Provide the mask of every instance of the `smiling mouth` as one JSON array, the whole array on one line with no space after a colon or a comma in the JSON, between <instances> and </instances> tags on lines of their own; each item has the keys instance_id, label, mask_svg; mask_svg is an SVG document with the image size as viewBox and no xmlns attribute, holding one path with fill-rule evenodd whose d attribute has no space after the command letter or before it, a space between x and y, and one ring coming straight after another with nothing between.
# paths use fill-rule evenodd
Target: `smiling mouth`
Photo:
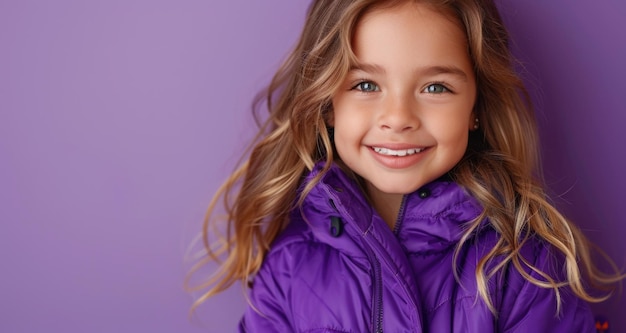
<instances>
[{"instance_id":1,"label":"smiling mouth","mask_svg":"<svg viewBox=\"0 0 626 333\"><path fill-rule=\"evenodd\" d=\"M417 153L419 153L425 150L425 148L397 149L399 150L397 150L379 147L372 147L373 150L377 153L382 155L391 156L400 156L398 157L413 155Z\"/></svg>"}]
</instances>

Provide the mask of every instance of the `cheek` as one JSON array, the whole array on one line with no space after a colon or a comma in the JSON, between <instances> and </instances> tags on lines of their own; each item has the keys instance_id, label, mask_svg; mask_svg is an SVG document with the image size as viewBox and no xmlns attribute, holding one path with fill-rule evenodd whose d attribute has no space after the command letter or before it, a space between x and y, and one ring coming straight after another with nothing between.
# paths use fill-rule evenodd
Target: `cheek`
<instances>
[{"instance_id":1,"label":"cheek","mask_svg":"<svg viewBox=\"0 0 626 333\"><path fill-rule=\"evenodd\" d=\"M436 137L438 144L445 147L450 150L455 151L462 151L464 152L467 146L469 137L469 131L465 121L458 121L456 122L441 122L437 124L437 127L432 129L431 131Z\"/></svg>"},{"instance_id":2,"label":"cheek","mask_svg":"<svg viewBox=\"0 0 626 333\"><path fill-rule=\"evenodd\" d=\"M369 127L367 119L363 115L367 113L357 108L348 108L344 104L342 109L336 108L334 114L334 142L337 153L342 160L347 163L351 161L359 155L365 138L368 132Z\"/></svg>"},{"instance_id":3,"label":"cheek","mask_svg":"<svg viewBox=\"0 0 626 333\"><path fill-rule=\"evenodd\" d=\"M451 142L451 149L455 151L455 156L456 154L459 161L463 156L464 156L467 149L468 144L469 140L469 132L466 128L462 128L465 130L462 132L458 133L458 134L453 142Z\"/></svg>"},{"instance_id":4,"label":"cheek","mask_svg":"<svg viewBox=\"0 0 626 333\"><path fill-rule=\"evenodd\" d=\"M350 120L343 117L340 115L335 118L334 129L334 142L336 147L339 152L343 151L346 147L353 146L359 143L360 140L358 131L355 130L354 122L350 122Z\"/></svg>"},{"instance_id":5,"label":"cheek","mask_svg":"<svg viewBox=\"0 0 626 333\"><path fill-rule=\"evenodd\" d=\"M367 111L363 110L348 103L343 103L345 104L338 103L333 113L333 123L335 130L335 137L344 138L352 138L357 136L367 128L367 116L366 118Z\"/></svg>"},{"instance_id":6,"label":"cheek","mask_svg":"<svg viewBox=\"0 0 626 333\"><path fill-rule=\"evenodd\" d=\"M339 127L335 126L334 137L334 144L336 153L338 158L348 165L351 168L355 167L350 163L354 158L356 152L358 148L354 146L357 141L350 132L340 126Z\"/></svg>"}]
</instances>

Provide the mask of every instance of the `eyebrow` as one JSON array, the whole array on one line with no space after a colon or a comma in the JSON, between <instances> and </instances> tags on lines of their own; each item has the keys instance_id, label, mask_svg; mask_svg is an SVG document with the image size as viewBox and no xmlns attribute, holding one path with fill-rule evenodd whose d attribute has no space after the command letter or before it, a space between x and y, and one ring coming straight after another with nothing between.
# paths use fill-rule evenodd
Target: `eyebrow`
<instances>
[{"instance_id":1,"label":"eyebrow","mask_svg":"<svg viewBox=\"0 0 626 333\"><path fill-rule=\"evenodd\" d=\"M448 74L456 76L465 81L467 81L468 77L467 73L458 67L453 65L437 65L433 66L428 66L416 69L415 72L416 75L420 75L431 76L441 74ZM350 71L363 71L369 73L379 74L383 74L386 72L384 68L378 65L374 64L361 63L351 66Z\"/></svg>"},{"instance_id":2,"label":"eyebrow","mask_svg":"<svg viewBox=\"0 0 626 333\"><path fill-rule=\"evenodd\" d=\"M465 81L467 81L468 77L467 73L458 67L452 65L450 66L436 66L426 67L417 71L421 74L425 75L448 74L456 76Z\"/></svg>"},{"instance_id":3,"label":"eyebrow","mask_svg":"<svg viewBox=\"0 0 626 333\"><path fill-rule=\"evenodd\" d=\"M362 63L360 63L355 64L350 67L350 71L363 71L368 73L383 74L386 72L385 69L378 65L372 64Z\"/></svg>"}]
</instances>

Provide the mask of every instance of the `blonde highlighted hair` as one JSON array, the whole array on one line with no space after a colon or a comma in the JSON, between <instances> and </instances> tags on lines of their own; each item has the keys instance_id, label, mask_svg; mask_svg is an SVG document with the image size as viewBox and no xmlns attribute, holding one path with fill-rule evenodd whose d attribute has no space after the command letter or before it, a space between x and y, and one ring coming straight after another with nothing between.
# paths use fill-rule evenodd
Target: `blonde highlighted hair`
<instances>
[{"instance_id":1,"label":"blonde highlighted hair","mask_svg":"<svg viewBox=\"0 0 626 333\"><path fill-rule=\"evenodd\" d=\"M480 296L495 314L495 309L488 293L487 282L500 269L511 264L529 281L538 286L553 289L558 297L561 287L567 286L582 299L592 302L605 300L610 293L600 297L591 294L587 288L587 282L597 286L612 286L624 276L616 269L611 275L600 272L592 261L589 243L579 230L552 206L548 200L540 180L536 125L526 90L513 68L513 59L508 48L508 35L493 0L316 0L311 4L302 34L296 46L259 99L267 103L268 115L251 147L249 156L216 193L208 209L203 229L203 239L208 255L192 269L191 274L208 262L215 261L221 263L217 274L204 283L189 289L205 291L193 308L238 281L248 282L259 269L272 242L288 223L288 214L296 205L296 191L303 177L317 161L326 160L326 168L337 159L325 123L332 112L332 96L356 60L351 47L351 38L358 20L368 11L410 1L426 3L442 13L455 19L465 32L477 82L477 99L474 111L481 125L480 130L472 133L466 155L450 172L450 176L476 198L483 205L483 213L469 227L458 249L486 217L501 237L495 247L479 262L476 273ZM566 281L558 281L535 267L520 254L520 250L529 237L541 237L565 258ZM223 201L226 212L226 234L215 243L210 240L210 226L216 224L215 206ZM495 257L503 258L495 268L487 269ZM537 272L542 279L532 277L527 270ZM305 193L313 186L314 182L306 185Z\"/></svg>"}]
</instances>

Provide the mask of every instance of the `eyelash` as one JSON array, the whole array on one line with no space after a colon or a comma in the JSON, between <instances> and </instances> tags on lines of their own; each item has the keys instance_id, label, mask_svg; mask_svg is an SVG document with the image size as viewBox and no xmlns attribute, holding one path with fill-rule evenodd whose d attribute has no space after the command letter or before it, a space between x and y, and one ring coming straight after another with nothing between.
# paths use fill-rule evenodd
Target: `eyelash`
<instances>
[{"instance_id":1,"label":"eyelash","mask_svg":"<svg viewBox=\"0 0 626 333\"><path fill-rule=\"evenodd\" d=\"M377 84L371 81L367 80L361 80L350 88L350 90L355 90L359 91L363 93L370 93L375 92L380 90ZM434 82L427 85L422 91L426 93L433 94L453 93L453 91L449 88L442 82ZM435 86L443 88L443 91L439 92L428 92L428 88ZM364 90L362 87L363 84L369 84L373 86L375 90Z\"/></svg>"},{"instance_id":2,"label":"eyelash","mask_svg":"<svg viewBox=\"0 0 626 333\"><path fill-rule=\"evenodd\" d=\"M365 93L370 93L375 92L380 90L380 87L375 83L371 81L367 80L361 80L350 88L350 90L356 90ZM363 90L361 86L364 84L369 84L373 86L374 88L374 90Z\"/></svg>"},{"instance_id":3,"label":"eyelash","mask_svg":"<svg viewBox=\"0 0 626 333\"><path fill-rule=\"evenodd\" d=\"M452 93L453 91L444 84L445 83L439 82L434 82L429 84L421 91L432 94L435 94ZM434 86L437 86L443 88L443 91L439 92L428 92L427 89Z\"/></svg>"}]
</instances>

